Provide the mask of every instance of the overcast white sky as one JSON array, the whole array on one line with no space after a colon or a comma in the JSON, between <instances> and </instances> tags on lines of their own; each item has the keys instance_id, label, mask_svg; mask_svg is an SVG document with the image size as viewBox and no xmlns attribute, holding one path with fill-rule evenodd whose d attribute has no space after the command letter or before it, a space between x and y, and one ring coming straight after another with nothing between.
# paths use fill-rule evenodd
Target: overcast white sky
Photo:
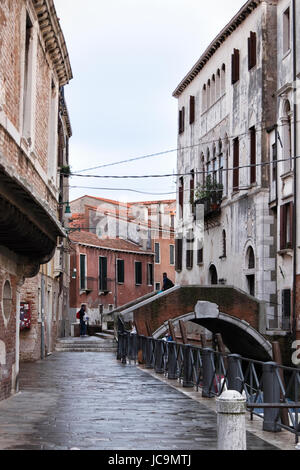
<instances>
[{"instance_id":1,"label":"overcast white sky","mask_svg":"<svg viewBox=\"0 0 300 470\"><path fill-rule=\"evenodd\" d=\"M70 162L73 172L96 166L176 148L178 119L177 114L177 100L172 97L172 92L218 33L242 6L246 0L109 0L54 0L68 48L74 79L64 88L74 134L70 142ZM164 193L175 191L174 178L133 180L128 178L122 180L71 177L70 185L110 189L70 189L71 200L86 194L125 201L151 200L175 198L175 194L146 195L121 190L116 192L111 188L128 188L147 192ZM164 174L176 172L176 152L167 155L86 172L86 174L122 175Z\"/></svg>"}]
</instances>

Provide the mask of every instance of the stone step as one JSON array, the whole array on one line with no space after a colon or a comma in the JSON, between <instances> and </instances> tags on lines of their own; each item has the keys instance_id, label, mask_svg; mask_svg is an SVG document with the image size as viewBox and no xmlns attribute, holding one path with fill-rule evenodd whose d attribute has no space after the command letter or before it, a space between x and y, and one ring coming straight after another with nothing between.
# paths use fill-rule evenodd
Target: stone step
<instances>
[{"instance_id":1,"label":"stone step","mask_svg":"<svg viewBox=\"0 0 300 470\"><path fill-rule=\"evenodd\" d=\"M115 342L111 342L105 341L102 343L83 343L84 344L73 343L65 344L59 343L58 342L56 346L62 349L67 349L75 347L76 348L92 348L111 347L115 347L117 346Z\"/></svg>"},{"instance_id":2,"label":"stone step","mask_svg":"<svg viewBox=\"0 0 300 470\"><path fill-rule=\"evenodd\" d=\"M58 352L82 352L110 352L115 353L117 350L117 348L113 348L109 347L105 348L106 347L100 348L70 348L68 349L64 348L60 348L56 347L55 351Z\"/></svg>"},{"instance_id":3,"label":"stone step","mask_svg":"<svg viewBox=\"0 0 300 470\"><path fill-rule=\"evenodd\" d=\"M104 332L100 332L102 333L97 333L94 335L98 338L112 340L112 341L114 340L114 336L112 334Z\"/></svg>"},{"instance_id":4,"label":"stone step","mask_svg":"<svg viewBox=\"0 0 300 470\"><path fill-rule=\"evenodd\" d=\"M115 333L114 330L102 330L102 333L108 334L109 335L114 336Z\"/></svg>"}]
</instances>

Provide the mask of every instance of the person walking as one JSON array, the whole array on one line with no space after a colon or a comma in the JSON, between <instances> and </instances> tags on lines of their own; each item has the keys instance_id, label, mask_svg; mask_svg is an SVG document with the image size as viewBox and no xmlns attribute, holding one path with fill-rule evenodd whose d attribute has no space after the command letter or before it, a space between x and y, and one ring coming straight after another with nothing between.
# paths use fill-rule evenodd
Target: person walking
<instances>
[{"instance_id":1,"label":"person walking","mask_svg":"<svg viewBox=\"0 0 300 470\"><path fill-rule=\"evenodd\" d=\"M82 304L79 312L80 326L80 337L85 336L86 336L86 325L85 321L86 309L86 305L84 304Z\"/></svg>"},{"instance_id":2,"label":"person walking","mask_svg":"<svg viewBox=\"0 0 300 470\"><path fill-rule=\"evenodd\" d=\"M162 290L165 291L173 287L174 287L174 283L167 277L167 273L163 273L163 286Z\"/></svg>"}]
</instances>

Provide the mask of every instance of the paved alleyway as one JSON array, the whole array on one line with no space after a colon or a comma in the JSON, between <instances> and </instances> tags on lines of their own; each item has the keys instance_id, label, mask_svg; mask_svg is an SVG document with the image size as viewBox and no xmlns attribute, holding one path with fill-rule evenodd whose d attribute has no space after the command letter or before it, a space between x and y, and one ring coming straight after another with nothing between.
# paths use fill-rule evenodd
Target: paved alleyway
<instances>
[{"instance_id":1,"label":"paved alleyway","mask_svg":"<svg viewBox=\"0 0 300 470\"><path fill-rule=\"evenodd\" d=\"M23 364L21 368L20 393L5 402L0 403L0 449L69 449L75 447L80 449L133 450L147 449L152 450L203 450L216 449L216 415L210 410L134 366L125 366L116 360L114 353L57 353L35 364ZM270 445L248 433L248 449L273 449Z\"/></svg>"}]
</instances>

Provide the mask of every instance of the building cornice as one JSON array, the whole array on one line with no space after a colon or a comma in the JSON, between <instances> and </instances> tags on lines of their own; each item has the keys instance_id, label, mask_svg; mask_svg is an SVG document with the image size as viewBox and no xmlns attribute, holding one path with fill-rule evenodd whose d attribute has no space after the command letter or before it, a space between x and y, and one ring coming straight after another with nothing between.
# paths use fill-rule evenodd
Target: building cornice
<instances>
[{"instance_id":1,"label":"building cornice","mask_svg":"<svg viewBox=\"0 0 300 470\"><path fill-rule=\"evenodd\" d=\"M177 87L173 93L173 96L177 98L180 96L185 89L194 79L218 49L226 40L245 20L257 7L264 0L248 0L246 3L233 18L223 29L211 43L196 63L180 83Z\"/></svg>"},{"instance_id":2,"label":"building cornice","mask_svg":"<svg viewBox=\"0 0 300 470\"><path fill-rule=\"evenodd\" d=\"M136 251L128 249L129 250L124 249L108 247L98 245L94 245L92 244L79 241L75 241L71 240L71 243L75 245L82 246L95 249L113 252L128 253L128 254L143 255L154 256L155 254L154 252L148 251Z\"/></svg>"},{"instance_id":3,"label":"building cornice","mask_svg":"<svg viewBox=\"0 0 300 470\"><path fill-rule=\"evenodd\" d=\"M50 57L58 77L60 86L63 86L68 83L73 77L68 53L65 41L56 12L53 0L32 0L33 4L38 20L40 29L45 45L46 50Z\"/></svg>"}]
</instances>

